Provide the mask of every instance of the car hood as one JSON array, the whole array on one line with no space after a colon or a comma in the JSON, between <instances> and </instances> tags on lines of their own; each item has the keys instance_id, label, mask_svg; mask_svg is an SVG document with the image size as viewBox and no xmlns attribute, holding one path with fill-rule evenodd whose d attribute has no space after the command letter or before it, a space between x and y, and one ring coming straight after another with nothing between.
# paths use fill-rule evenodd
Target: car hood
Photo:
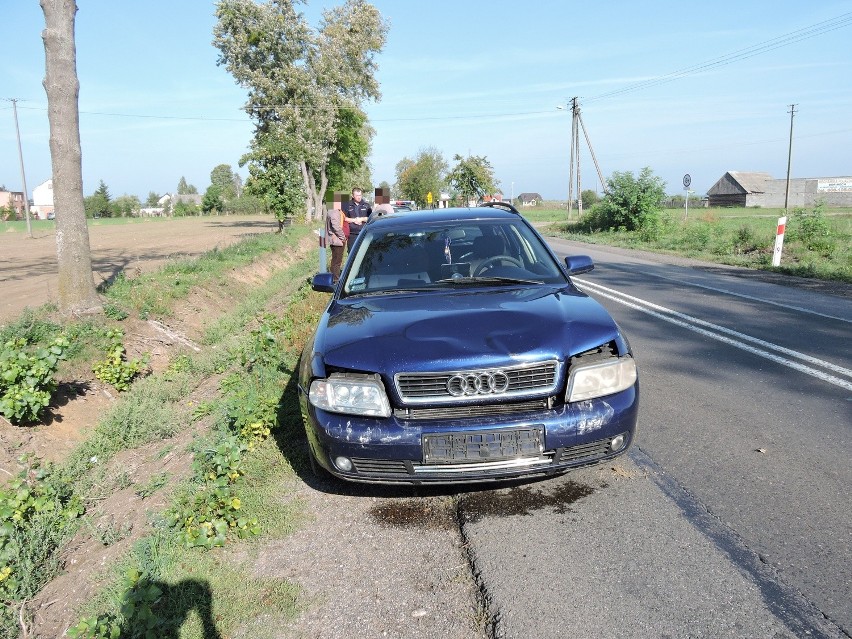
<instances>
[{"instance_id":1,"label":"car hood","mask_svg":"<svg viewBox=\"0 0 852 639\"><path fill-rule=\"evenodd\" d=\"M436 371L517 364L550 359L564 360L570 356L616 339L618 328L607 312L594 300L570 287L538 287L518 289L461 290L450 292L423 292L385 296L353 297L332 302L319 325L313 347L314 361L321 360L325 366L363 372L379 372L389 376L399 372Z\"/></svg>"}]
</instances>

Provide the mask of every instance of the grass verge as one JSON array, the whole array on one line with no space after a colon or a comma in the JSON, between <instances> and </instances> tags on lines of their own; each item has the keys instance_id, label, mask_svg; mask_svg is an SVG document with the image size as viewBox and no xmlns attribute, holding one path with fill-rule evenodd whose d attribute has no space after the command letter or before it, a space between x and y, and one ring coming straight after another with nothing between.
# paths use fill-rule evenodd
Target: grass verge
<instances>
[{"instance_id":1,"label":"grass verge","mask_svg":"<svg viewBox=\"0 0 852 639\"><path fill-rule=\"evenodd\" d=\"M845 211L828 211L817 207L812 210L797 209L788 218L780 267L771 266L779 211L764 209L697 209L684 218L683 211L665 210L657 227L638 231L612 230L589 233L579 231L577 222L564 220L550 224L544 232L567 239L588 243L622 247L681 256L711 262L763 270L797 276L852 283L852 214ZM542 211L529 218L549 223L551 215Z\"/></svg>"},{"instance_id":2,"label":"grass verge","mask_svg":"<svg viewBox=\"0 0 852 639\"><path fill-rule=\"evenodd\" d=\"M305 335L305 316L318 315L328 298L308 291L305 282L316 261L308 257L276 273L247 294L242 284L233 296L243 301L208 330L203 354L180 354L163 373L135 382L63 465L49 475L65 492L53 499L54 507L70 524L61 528L44 517L14 529L26 537L16 543L43 549L27 564L7 562L13 575L26 570L32 577L25 590L7 591L1 635L15 637L23 603L57 573L59 550L87 519L71 512L72 504L91 504L105 496L102 491L127 487L128 475L105 469L120 452L174 436L197 423L204 435L191 446L200 470L175 491L169 510L180 515L169 525L167 513L160 513L151 532L133 545L120 564L101 576L109 585L82 610L87 616L71 632L77 636L141 636L140 628L157 636L210 637L211 626L226 636L271 612L282 621L296 613L297 589L283 581L254 578L244 553L231 553L235 543L252 545L251 538L287 535L300 521L300 503L286 499L282 486L294 485L294 465L303 465L300 422L293 375ZM252 238L245 244L201 257L198 264L181 264L179 273L197 276L193 283L224 282L223 274L268 252L295 246L309 229L293 226L286 237ZM235 524L217 536L213 551L185 542L188 519L203 531L205 523L215 522L219 513L192 511L225 491ZM177 272L173 266L106 296L142 314L152 307L144 302ZM225 441L237 441L238 459L232 458L224 483L210 482L203 465ZM38 342L72 328L27 315L8 329ZM186 400L203 381L221 375L217 397L194 405ZM167 482L162 473L137 490L137 495L150 495ZM246 541L239 543L239 521L253 521ZM97 534L112 541L120 540L122 530L100 530ZM171 296L157 310L166 314L179 296ZM184 296L192 287L180 288ZM98 530L88 521L88 530Z\"/></svg>"}]
</instances>

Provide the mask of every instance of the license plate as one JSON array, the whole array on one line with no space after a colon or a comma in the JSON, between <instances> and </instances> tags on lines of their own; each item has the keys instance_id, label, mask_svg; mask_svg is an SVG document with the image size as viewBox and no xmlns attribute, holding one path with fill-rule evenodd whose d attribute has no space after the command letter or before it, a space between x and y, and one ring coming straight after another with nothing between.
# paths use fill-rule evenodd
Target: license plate
<instances>
[{"instance_id":1,"label":"license plate","mask_svg":"<svg viewBox=\"0 0 852 639\"><path fill-rule=\"evenodd\" d=\"M541 455L543 448L543 427L489 431L457 432L423 435L423 463L428 464L473 461L501 460Z\"/></svg>"}]
</instances>

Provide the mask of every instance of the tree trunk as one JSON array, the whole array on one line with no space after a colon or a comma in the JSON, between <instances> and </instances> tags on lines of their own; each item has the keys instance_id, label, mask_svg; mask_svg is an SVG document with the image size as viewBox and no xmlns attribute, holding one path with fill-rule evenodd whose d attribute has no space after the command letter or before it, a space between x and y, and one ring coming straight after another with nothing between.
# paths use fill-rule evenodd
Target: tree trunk
<instances>
[{"instance_id":1,"label":"tree trunk","mask_svg":"<svg viewBox=\"0 0 852 639\"><path fill-rule=\"evenodd\" d=\"M102 308L95 286L92 268L89 237L83 201L82 168L78 107L79 85L77 74L74 28L77 8L75 0L40 0L46 27L42 35L45 47L46 73L43 84L47 93L54 202L56 213L55 222L59 280L58 299L60 310L64 313L78 313L99 312Z\"/></svg>"},{"instance_id":2,"label":"tree trunk","mask_svg":"<svg viewBox=\"0 0 852 639\"><path fill-rule=\"evenodd\" d=\"M320 187L317 193L317 201L321 203L324 202L328 184L328 180L327 175L325 168L320 170ZM319 210L322 211L322 208Z\"/></svg>"},{"instance_id":3,"label":"tree trunk","mask_svg":"<svg viewBox=\"0 0 852 639\"><path fill-rule=\"evenodd\" d=\"M303 159L299 164L303 179L305 190L307 194L306 203L306 221L310 223L313 220L318 220L323 218L323 213L325 206L324 199L328 181L325 170L322 170L320 174L320 186L318 190L313 173L311 169Z\"/></svg>"},{"instance_id":4,"label":"tree trunk","mask_svg":"<svg viewBox=\"0 0 852 639\"><path fill-rule=\"evenodd\" d=\"M303 181L306 196L306 207L305 222L310 223L313 217L312 212L314 209L316 200L314 191L312 187L312 182L311 175L304 160L298 161Z\"/></svg>"}]
</instances>

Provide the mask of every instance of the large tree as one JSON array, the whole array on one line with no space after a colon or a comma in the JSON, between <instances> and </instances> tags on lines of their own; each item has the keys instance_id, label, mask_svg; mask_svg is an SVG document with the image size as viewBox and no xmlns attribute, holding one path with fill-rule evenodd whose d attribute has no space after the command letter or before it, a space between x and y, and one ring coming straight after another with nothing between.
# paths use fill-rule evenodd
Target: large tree
<instances>
[{"instance_id":1,"label":"large tree","mask_svg":"<svg viewBox=\"0 0 852 639\"><path fill-rule=\"evenodd\" d=\"M112 200L111 205L112 213L114 217L130 217L136 215L142 207L141 202L137 196L125 194Z\"/></svg>"},{"instance_id":2,"label":"large tree","mask_svg":"<svg viewBox=\"0 0 852 639\"><path fill-rule=\"evenodd\" d=\"M388 26L376 8L362 0L348 0L344 5L324 12L319 29L313 31L295 7L298 0L273 0L262 3L251 0L220 0L216 6L217 24L214 29L214 44L220 51L219 61L249 93L246 110L256 125L255 136L272 136L286 158L297 162L303 183L307 220L321 215L328 180L327 167L336 146L342 110L358 108L364 100L380 98L374 57L384 46Z\"/></svg>"},{"instance_id":3,"label":"large tree","mask_svg":"<svg viewBox=\"0 0 852 639\"><path fill-rule=\"evenodd\" d=\"M177 189L177 194L183 195L188 194L197 194L198 192L197 188L193 184L188 184L184 176L182 176L179 181Z\"/></svg>"},{"instance_id":4,"label":"large tree","mask_svg":"<svg viewBox=\"0 0 852 639\"><path fill-rule=\"evenodd\" d=\"M408 199L416 201L419 207L426 206L428 193L433 193L433 202L447 185L446 178L448 166L440 151L433 147L420 149L415 159L404 158L397 163L395 191L399 199Z\"/></svg>"},{"instance_id":5,"label":"large tree","mask_svg":"<svg viewBox=\"0 0 852 639\"><path fill-rule=\"evenodd\" d=\"M146 199L145 206L148 208L154 208L159 206L159 200L161 196L155 192L150 191Z\"/></svg>"},{"instance_id":6,"label":"large tree","mask_svg":"<svg viewBox=\"0 0 852 639\"><path fill-rule=\"evenodd\" d=\"M299 164L287 155L282 142L275 136L258 135L251 143L251 151L241 158L239 166L247 166L249 173L245 186L244 195L262 201L265 209L275 215L280 231L284 228L285 221L294 217L297 211L304 207L305 193Z\"/></svg>"},{"instance_id":7,"label":"large tree","mask_svg":"<svg viewBox=\"0 0 852 639\"><path fill-rule=\"evenodd\" d=\"M65 313L99 312L102 306L97 294L93 276L89 236L84 206L82 175L82 160L79 127L79 84L76 67L75 30L75 19L77 8L75 0L39 0L45 19L45 28L42 35L45 49L46 72L43 84L47 95L54 204L59 214L55 217L58 270L58 302L60 310Z\"/></svg>"},{"instance_id":8,"label":"large tree","mask_svg":"<svg viewBox=\"0 0 852 639\"><path fill-rule=\"evenodd\" d=\"M453 157L456 164L448 175L447 180L450 186L467 201L480 198L485 194L493 192L498 184L493 175L493 168L485 156L473 156L463 157L457 154Z\"/></svg>"},{"instance_id":9,"label":"large tree","mask_svg":"<svg viewBox=\"0 0 852 639\"><path fill-rule=\"evenodd\" d=\"M234 198L237 194L236 176L229 164L221 164L214 167L210 175L211 187L217 188L219 197L226 201Z\"/></svg>"},{"instance_id":10,"label":"large tree","mask_svg":"<svg viewBox=\"0 0 852 639\"><path fill-rule=\"evenodd\" d=\"M369 166L366 160L370 150L370 144L374 131L368 124L366 115L358 108L340 108L338 115L338 128L334 148L330 156L327 169L328 181L327 189L335 191L349 192L357 186L366 192L372 189Z\"/></svg>"},{"instance_id":11,"label":"large tree","mask_svg":"<svg viewBox=\"0 0 852 639\"><path fill-rule=\"evenodd\" d=\"M97 190L90 196L84 198L84 206L87 217L92 217L96 218L103 217L111 217L113 212L112 199L107 186L102 179Z\"/></svg>"},{"instance_id":12,"label":"large tree","mask_svg":"<svg viewBox=\"0 0 852 639\"><path fill-rule=\"evenodd\" d=\"M203 197L201 206L204 213L209 214L216 213L217 215L223 213L225 208L225 204L220 186L211 184L206 191Z\"/></svg>"}]
</instances>

